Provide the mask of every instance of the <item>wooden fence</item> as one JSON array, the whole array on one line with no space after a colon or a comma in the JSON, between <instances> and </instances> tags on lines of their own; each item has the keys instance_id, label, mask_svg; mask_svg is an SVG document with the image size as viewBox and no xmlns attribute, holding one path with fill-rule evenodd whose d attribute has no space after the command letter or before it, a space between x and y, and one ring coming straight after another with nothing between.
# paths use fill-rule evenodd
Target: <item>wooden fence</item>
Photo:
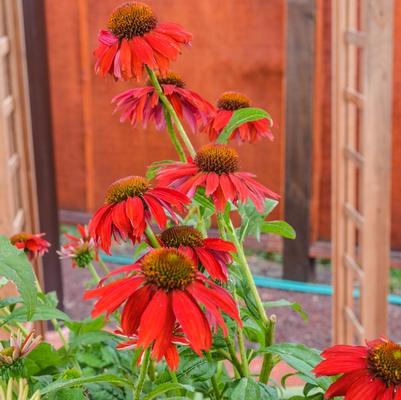
<instances>
[{"instance_id":1,"label":"wooden fence","mask_svg":"<svg viewBox=\"0 0 401 400\"><path fill-rule=\"evenodd\" d=\"M59 204L62 209L92 213L101 203L105 188L115 179L130 174L142 174L150 161L173 158L174 152L163 132L155 132L152 127L145 131L120 124L117 116L113 115L110 100L114 95L129 87L129 83L115 83L110 79L102 80L94 75L92 51L95 47L97 31L103 27L109 13L122 0L84 0L68 1L46 0L46 14L57 180ZM161 20L179 22L194 34L193 47L186 50L172 67L185 78L190 87L200 92L212 102L221 92L230 89L242 91L252 98L255 106L267 109L275 120L275 143L265 141L255 145L244 145L239 147L243 169L256 173L262 182L284 196L286 139L296 136L296 126L291 126L292 132L285 132L286 94L290 95L302 89L297 79L288 79L286 64L287 34L287 1L283 0L202 0L147 0ZM301 25L314 18L314 56L311 60L314 73L311 94L313 111L311 115L312 173L308 178L311 185L309 214L310 242L316 254L316 243L330 240L330 155L331 113L330 91L331 1L316 0L313 14L305 13ZM394 79L392 212L392 248L401 251L401 78L401 2L395 2L394 23ZM199 136L194 139L196 145L206 142L206 138ZM305 3L309 0L292 0L291 3ZM282 206L276 214L285 217ZM285 90L286 82L292 85ZM298 112L293 106L291 113Z\"/></svg>"}]
</instances>

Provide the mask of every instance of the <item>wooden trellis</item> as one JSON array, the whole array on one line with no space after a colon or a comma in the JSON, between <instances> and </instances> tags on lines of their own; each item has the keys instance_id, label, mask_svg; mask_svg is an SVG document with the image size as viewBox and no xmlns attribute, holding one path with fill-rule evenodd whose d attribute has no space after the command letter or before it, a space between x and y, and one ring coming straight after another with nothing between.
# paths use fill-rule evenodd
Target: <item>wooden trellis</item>
<instances>
[{"instance_id":1,"label":"wooden trellis","mask_svg":"<svg viewBox=\"0 0 401 400\"><path fill-rule=\"evenodd\" d=\"M393 8L393 0L339 0L333 2L333 125L332 133L333 183L332 199L334 296L333 303L334 327L334 341L338 343L356 343L385 334L387 327L387 302L390 242L391 114Z\"/></svg>"}]
</instances>

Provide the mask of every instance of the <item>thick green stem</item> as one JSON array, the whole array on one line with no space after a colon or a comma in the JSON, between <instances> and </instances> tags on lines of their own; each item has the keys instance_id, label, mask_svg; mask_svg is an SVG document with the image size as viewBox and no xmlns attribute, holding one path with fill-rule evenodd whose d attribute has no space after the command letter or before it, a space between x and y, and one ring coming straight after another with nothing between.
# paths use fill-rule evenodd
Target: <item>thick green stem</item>
<instances>
[{"instance_id":1,"label":"thick green stem","mask_svg":"<svg viewBox=\"0 0 401 400\"><path fill-rule=\"evenodd\" d=\"M148 239L150 244L153 248L157 248L161 247L159 242L156 237L152 229L149 225L147 225L145 230L145 234Z\"/></svg>"},{"instance_id":2,"label":"thick green stem","mask_svg":"<svg viewBox=\"0 0 401 400\"><path fill-rule=\"evenodd\" d=\"M216 400L220 400L221 398L218 386L218 383L215 375L212 375L211 380L212 385L214 394ZM212 356L209 354L211 353L206 353L206 359L210 362L212 362Z\"/></svg>"},{"instance_id":3,"label":"thick green stem","mask_svg":"<svg viewBox=\"0 0 401 400\"><path fill-rule=\"evenodd\" d=\"M134 394L134 400L139 400L141 395L148 369L150 358L150 349L146 349L144 355L144 356L140 370L136 388Z\"/></svg>"},{"instance_id":4,"label":"thick green stem","mask_svg":"<svg viewBox=\"0 0 401 400\"><path fill-rule=\"evenodd\" d=\"M88 265L88 269L90 272L93 278L96 282L97 283L99 282L101 278L99 276L95 268L92 263L89 263Z\"/></svg>"},{"instance_id":5,"label":"thick green stem","mask_svg":"<svg viewBox=\"0 0 401 400\"><path fill-rule=\"evenodd\" d=\"M165 96L161 87L153 70L146 66L147 72L149 76L151 82L159 96L160 100L161 101L172 118L185 145L187 147L188 151L192 158L194 158L196 154L195 150L190 140L187 135L183 126L177 114L172 105L166 96Z\"/></svg>"},{"instance_id":6,"label":"thick green stem","mask_svg":"<svg viewBox=\"0 0 401 400\"><path fill-rule=\"evenodd\" d=\"M101 258L99 256L99 261L98 259L99 264L104 272L104 273L108 274L110 271L107 266Z\"/></svg>"},{"instance_id":7,"label":"thick green stem","mask_svg":"<svg viewBox=\"0 0 401 400\"><path fill-rule=\"evenodd\" d=\"M219 352L227 359L232 363L234 367L235 367L234 372L236 378L243 377L244 377L243 369L241 364L238 360L235 350L234 344L231 339L231 338L227 337L226 340L227 347L228 351L228 353L224 350L219 348Z\"/></svg>"},{"instance_id":8,"label":"thick green stem","mask_svg":"<svg viewBox=\"0 0 401 400\"><path fill-rule=\"evenodd\" d=\"M172 123L170 115L166 108L164 106L164 115L168 132L172 143L174 146L178 154L181 161L185 163L186 159L185 153L178 139L173 126Z\"/></svg>"},{"instance_id":9,"label":"thick green stem","mask_svg":"<svg viewBox=\"0 0 401 400\"><path fill-rule=\"evenodd\" d=\"M266 353L263 362L259 378L259 381L263 383L267 383L272 369L274 365L273 360L273 355L270 353ZM269 326L266 333L265 342L265 346L268 347L274 343L275 337L276 318L273 314L269 319Z\"/></svg>"}]
</instances>

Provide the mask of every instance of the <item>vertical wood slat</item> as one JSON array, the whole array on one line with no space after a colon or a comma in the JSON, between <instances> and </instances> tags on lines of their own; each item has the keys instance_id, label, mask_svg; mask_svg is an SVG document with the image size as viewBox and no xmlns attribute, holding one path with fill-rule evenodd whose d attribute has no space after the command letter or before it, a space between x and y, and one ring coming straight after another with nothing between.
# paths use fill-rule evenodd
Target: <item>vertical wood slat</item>
<instances>
[{"instance_id":1,"label":"vertical wood slat","mask_svg":"<svg viewBox=\"0 0 401 400\"><path fill-rule=\"evenodd\" d=\"M362 122L362 127L364 134L362 139L363 153L365 161L361 198L365 200L362 205L362 210L365 220L365 228L363 232L362 253L362 262L364 273L362 303L362 320L367 340L387 333L387 308L388 276L390 245L390 202L391 158L392 75L393 27L393 0L363 0L364 7L362 19L366 33L366 46L362 59L363 69L363 85L365 97L365 106Z\"/></svg>"},{"instance_id":2,"label":"vertical wood slat","mask_svg":"<svg viewBox=\"0 0 401 400\"><path fill-rule=\"evenodd\" d=\"M344 284L346 281L346 271L343 267L343 262L342 258L345 252L344 240L343 239L345 232L345 219L343 211L343 205L345 201L345 192L343 182L345 178L345 170L340 151L345 147L345 106L343 101L342 90L346 83L345 68L346 64L345 53L346 53L345 42L338 39L346 29L346 4L344 0L340 0L333 3L332 60L332 93L333 97L332 108L332 220L332 260L333 282L334 290L332 308L333 306L333 343L346 343L350 341L345 314L347 302L347 288Z\"/></svg>"},{"instance_id":3,"label":"vertical wood slat","mask_svg":"<svg viewBox=\"0 0 401 400\"><path fill-rule=\"evenodd\" d=\"M50 99L46 32L44 0L22 0L22 6L25 34L28 76L30 84L29 86L32 133L34 146L35 166L37 176L38 202L40 229L47 233L47 238L52 244L52 250L43 257L43 268L44 286L47 291L56 290L60 303L62 309L63 291L60 261L55 250L59 247L59 238L57 204L53 152Z\"/></svg>"},{"instance_id":4,"label":"vertical wood slat","mask_svg":"<svg viewBox=\"0 0 401 400\"><path fill-rule=\"evenodd\" d=\"M313 91L315 34L315 0L290 0L286 3L288 8L287 29L287 84L286 107L285 180L285 219L297 230L297 241L284 240L283 269L284 278L295 280L306 281L312 280L314 276L314 263L309 256L309 247L311 232L311 220L310 216L312 195L312 161L313 103Z\"/></svg>"}]
</instances>

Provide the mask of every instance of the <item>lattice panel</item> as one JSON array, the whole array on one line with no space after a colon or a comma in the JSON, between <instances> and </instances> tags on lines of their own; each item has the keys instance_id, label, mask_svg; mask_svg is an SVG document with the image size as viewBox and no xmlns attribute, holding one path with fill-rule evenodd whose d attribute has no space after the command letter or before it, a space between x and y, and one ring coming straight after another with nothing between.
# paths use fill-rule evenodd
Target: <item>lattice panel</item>
<instances>
[{"instance_id":1,"label":"lattice panel","mask_svg":"<svg viewBox=\"0 0 401 400\"><path fill-rule=\"evenodd\" d=\"M334 342L357 343L386 333L387 325L387 294L389 258L389 218L391 118L392 17L393 0L337 0L333 5L333 160L333 266L335 294L333 303L334 325Z\"/></svg>"},{"instance_id":2,"label":"lattice panel","mask_svg":"<svg viewBox=\"0 0 401 400\"><path fill-rule=\"evenodd\" d=\"M32 223L35 212L34 198L31 193L34 186L34 177L32 173L32 158L30 152L30 142L25 90L26 80L24 74L23 43L21 39L21 33L20 2L12 0L0 0L0 167L0 183L2 187L0 194L0 233L8 235L26 229L32 229Z\"/></svg>"}]
</instances>

